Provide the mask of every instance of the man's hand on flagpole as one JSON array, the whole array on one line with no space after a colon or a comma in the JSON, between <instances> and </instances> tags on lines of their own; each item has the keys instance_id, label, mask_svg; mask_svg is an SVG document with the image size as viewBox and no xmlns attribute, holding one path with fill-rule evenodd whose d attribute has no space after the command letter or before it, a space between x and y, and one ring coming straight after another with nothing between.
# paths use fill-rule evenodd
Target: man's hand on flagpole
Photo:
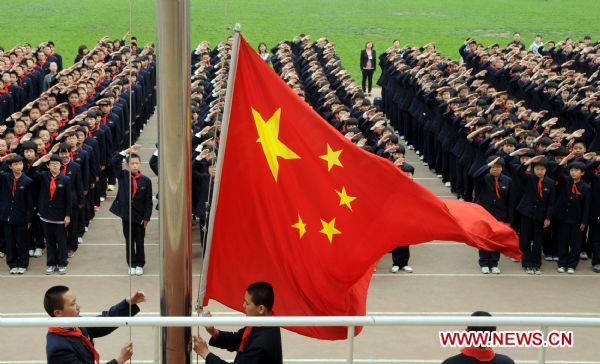
<instances>
[{"instance_id":1,"label":"man's hand on flagpole","mask_svg":"<svg viewBox=\"0 0 600 364\"><path fill-rule=\"evenodd\" d=\"M208 344L205 340L198 336L194 336L193 339L193 349L195 353L199 355L204 359L206 359L206 358L210 352L208 348Z\"/></svg>"},{"instance_id":2,"label":"man's hand on flagpole","mask_svg":"<svg viewBox=\"0 0 600 364\"><path fill-rule=\"evenodd\" d=\"M213 326L206 326L205 328L207 332L212 336L210 337L218 337L220 331ZM202 313L202 317L212 317L210 311L209 311Z\"/></svg>"}]
</instances>

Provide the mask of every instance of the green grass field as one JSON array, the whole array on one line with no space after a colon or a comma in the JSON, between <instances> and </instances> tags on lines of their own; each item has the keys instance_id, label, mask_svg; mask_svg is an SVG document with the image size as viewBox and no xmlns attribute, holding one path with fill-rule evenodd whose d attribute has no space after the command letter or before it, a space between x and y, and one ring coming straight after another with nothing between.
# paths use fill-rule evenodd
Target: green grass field
<instances>
[{"instance_id":1,"label":"green grass field","mask_svg":"<svg viewBox=\"0 0 600 364\"><path fill-rule=\"evenodd\" d=\"M403 44L419 45L435 41L442 54L458 59L457 49L467 36L472 36L487 45L497 42L503 45L509 41L514 30L520 31L527 46L531 43L536 32L542 34L545 40L556 40L571 36L578 39L589 33L595 41L600 38L600 0L500 0L492 1L470 0L321 0L280 1L276 0L191 0L192 46L203 40L209 40L213 44L231 33L228 29L236 22L241 22L243 35L254 45L263 40L270 46L283 39L289 39L300 33L310 34L315 38L325 36L334 41L345 65L354 75L358 75L358 55L366 40L373 40L377 50L385 50L394 38L399 38ZM8 49L21 42L39 43L50 39L56 42L67 66L71 64L80 43L92 45L103 36L120 37L130 28L130 0L5 0L0 7L2 18L0 25L0 44ZM155 0L131 0L132 10L131 22L133 33L143 43L155 40L156 9Z\"/></svg>"}]
</instances>

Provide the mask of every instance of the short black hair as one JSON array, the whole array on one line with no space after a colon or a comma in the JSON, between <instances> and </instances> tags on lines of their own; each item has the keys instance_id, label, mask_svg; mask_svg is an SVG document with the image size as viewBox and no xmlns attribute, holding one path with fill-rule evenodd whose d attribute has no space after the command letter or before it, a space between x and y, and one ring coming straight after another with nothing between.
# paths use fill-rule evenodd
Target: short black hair
<instances>
[{"instance_id":1,"label":"short black hair","mask_svg":"<svg viewBox=\"0 0 600 364\"><path fill-rule=\"evenodd\" d=\"M410 173L413 175L414 175L415 169L413 166L407 163L403 163L400 168L402 172L406 173Z\"/></svg>"},{"instance_id":2,"label":"short black hair","mask_svg":"<svg viewBox=\"0 0 600 364\"><path fill-rule=\"evenodd\" d=\"M52 317L54 317L54 310L59 309L59 310L64 308L64 300L63 296L69 289L68 287L60 285L51 287L47 290L45 294L43 303L45 311Z\"/></svg>"},{"instance_id":3,"label":"short black hair","mask_svg":"<svg viewBox=\"0 0 600 364\"><path fill-rule=\"evenodd\" d=\"M266 307L268 311L272 311L274 303L274 292L272 287L270 283L266 282L258 282L251 284L247 287L247 291L251 298L253 303L257 306L262 305Z\"/></svg>"},{"instance_id":4,"label":"short black hair","mask_svg":"<svg viewBox=\"0 0 600 364\"><path fill-rule=\"evenodd\" d=\"M488 164L495 160L497 158L499 159L493 164L498 165L499 165L503 167L505 166L505 162L503 158L501 157L495 156L491 156L487 158L486 163L488 163Z\"/></svg>"},{"instance_id":5,"label":"short black hair","mask_svg":"<svg viewBox=\"0 0 600 364\"><path fill-rule=\"evenodd\" d=\"M586 170L586 167L584 163L579 161L574 161L570 163L569 162L568 168L569 172L571 169L578 169L583 172L587 171Z\"/></svg>"},{"instance_id":6,"label":"short black hair","mask_svg":"<svg viewBox=\"0 0 600 364\"><path fill-rule=\"evenodd\" d=\"M132 158L136 158L141 161L141 156L140 158L139 154L135 153L131 153L127 156L126 161L128 164L129 162Z\"/></svg>"},{"instance_id":7,"label":"short black hair","mask_svg":"<svg viewBox=\"0 0 600 364\"><path fill-rule=\"evenodd\" d=\"M496 331L496 327L494 326L468 326L466 331L484 331L491 332ZM490 317L492 316L489 312L483 311L476 311L471 314L472 317Z\"/></svg>"}]
</instances>

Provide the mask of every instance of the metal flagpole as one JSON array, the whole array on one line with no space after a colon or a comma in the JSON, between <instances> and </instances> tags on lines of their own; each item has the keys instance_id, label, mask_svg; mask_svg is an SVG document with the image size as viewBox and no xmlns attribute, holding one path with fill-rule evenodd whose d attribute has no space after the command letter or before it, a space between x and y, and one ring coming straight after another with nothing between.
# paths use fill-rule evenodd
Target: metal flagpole
<instances>
[{"instance_id":1,"label":"metal flagpole","mask_svg":"<svg viewBox=\"0 0 600 364\"><path fill-rule=\"evenodd\" d=\"M159 235L161 264L161 316L191 316L192 299L191 272L191 168L190 151L191 135L190 112L190 82L191 64L190 53L189 0L157 0L157 54L158 88L159 166ZM190 357L188 347L191 337L191 329L182 327L170 327L161 329L161 364L190 364Z\"/></svg>"},{"instance_id":2,"label":"metal flagpole","mask_svg":"<svg viewBox=\"0 0 600 364\"><path fill-rule=\"evenodd\" d=\"M240 40L240 25L238 22L234 28L234 35L228 80L224 107L223 118L221 126L220 141L218 150L216 172L214 187L211 203L205 253L203 261L199 293L196 308L197 311L201 311L206 291L207 274L209 265L214 226L214 222L218 198L219 196L221 175L225 152L231 109L231 104L233 95L239 50Z\"/></svg>"}]
</instances>

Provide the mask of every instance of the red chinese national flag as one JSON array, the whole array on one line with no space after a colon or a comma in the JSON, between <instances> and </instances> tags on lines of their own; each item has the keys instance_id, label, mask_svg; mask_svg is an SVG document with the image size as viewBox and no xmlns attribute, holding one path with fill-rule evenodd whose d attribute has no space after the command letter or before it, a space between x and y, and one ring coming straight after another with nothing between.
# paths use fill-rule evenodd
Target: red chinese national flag
<instances>
[{"instance_id":1,"label":"red chinese national flag","mask_svg":"<svg viewBox=\"0 0 600 364\"><path fill-rule=\"evenodd\" d=\"M275 289L275 314L285 316L330 315L365 315L367 291L375 263L396 246L416 244L435 240L460 241L477 248L501 252L510 257L520 258L516 234L509 227L497 221L478 205L454 201L444 201L407 177L389 161L364 151L347 140L289 88L241 38L237 68L216 213L205 300L213 299L240 311L246 286L257 281L269 281ZM348 335L345 327L303 327L289 329L304 335L322 339L343 339Z\"/></svg>"}]
</instances>

